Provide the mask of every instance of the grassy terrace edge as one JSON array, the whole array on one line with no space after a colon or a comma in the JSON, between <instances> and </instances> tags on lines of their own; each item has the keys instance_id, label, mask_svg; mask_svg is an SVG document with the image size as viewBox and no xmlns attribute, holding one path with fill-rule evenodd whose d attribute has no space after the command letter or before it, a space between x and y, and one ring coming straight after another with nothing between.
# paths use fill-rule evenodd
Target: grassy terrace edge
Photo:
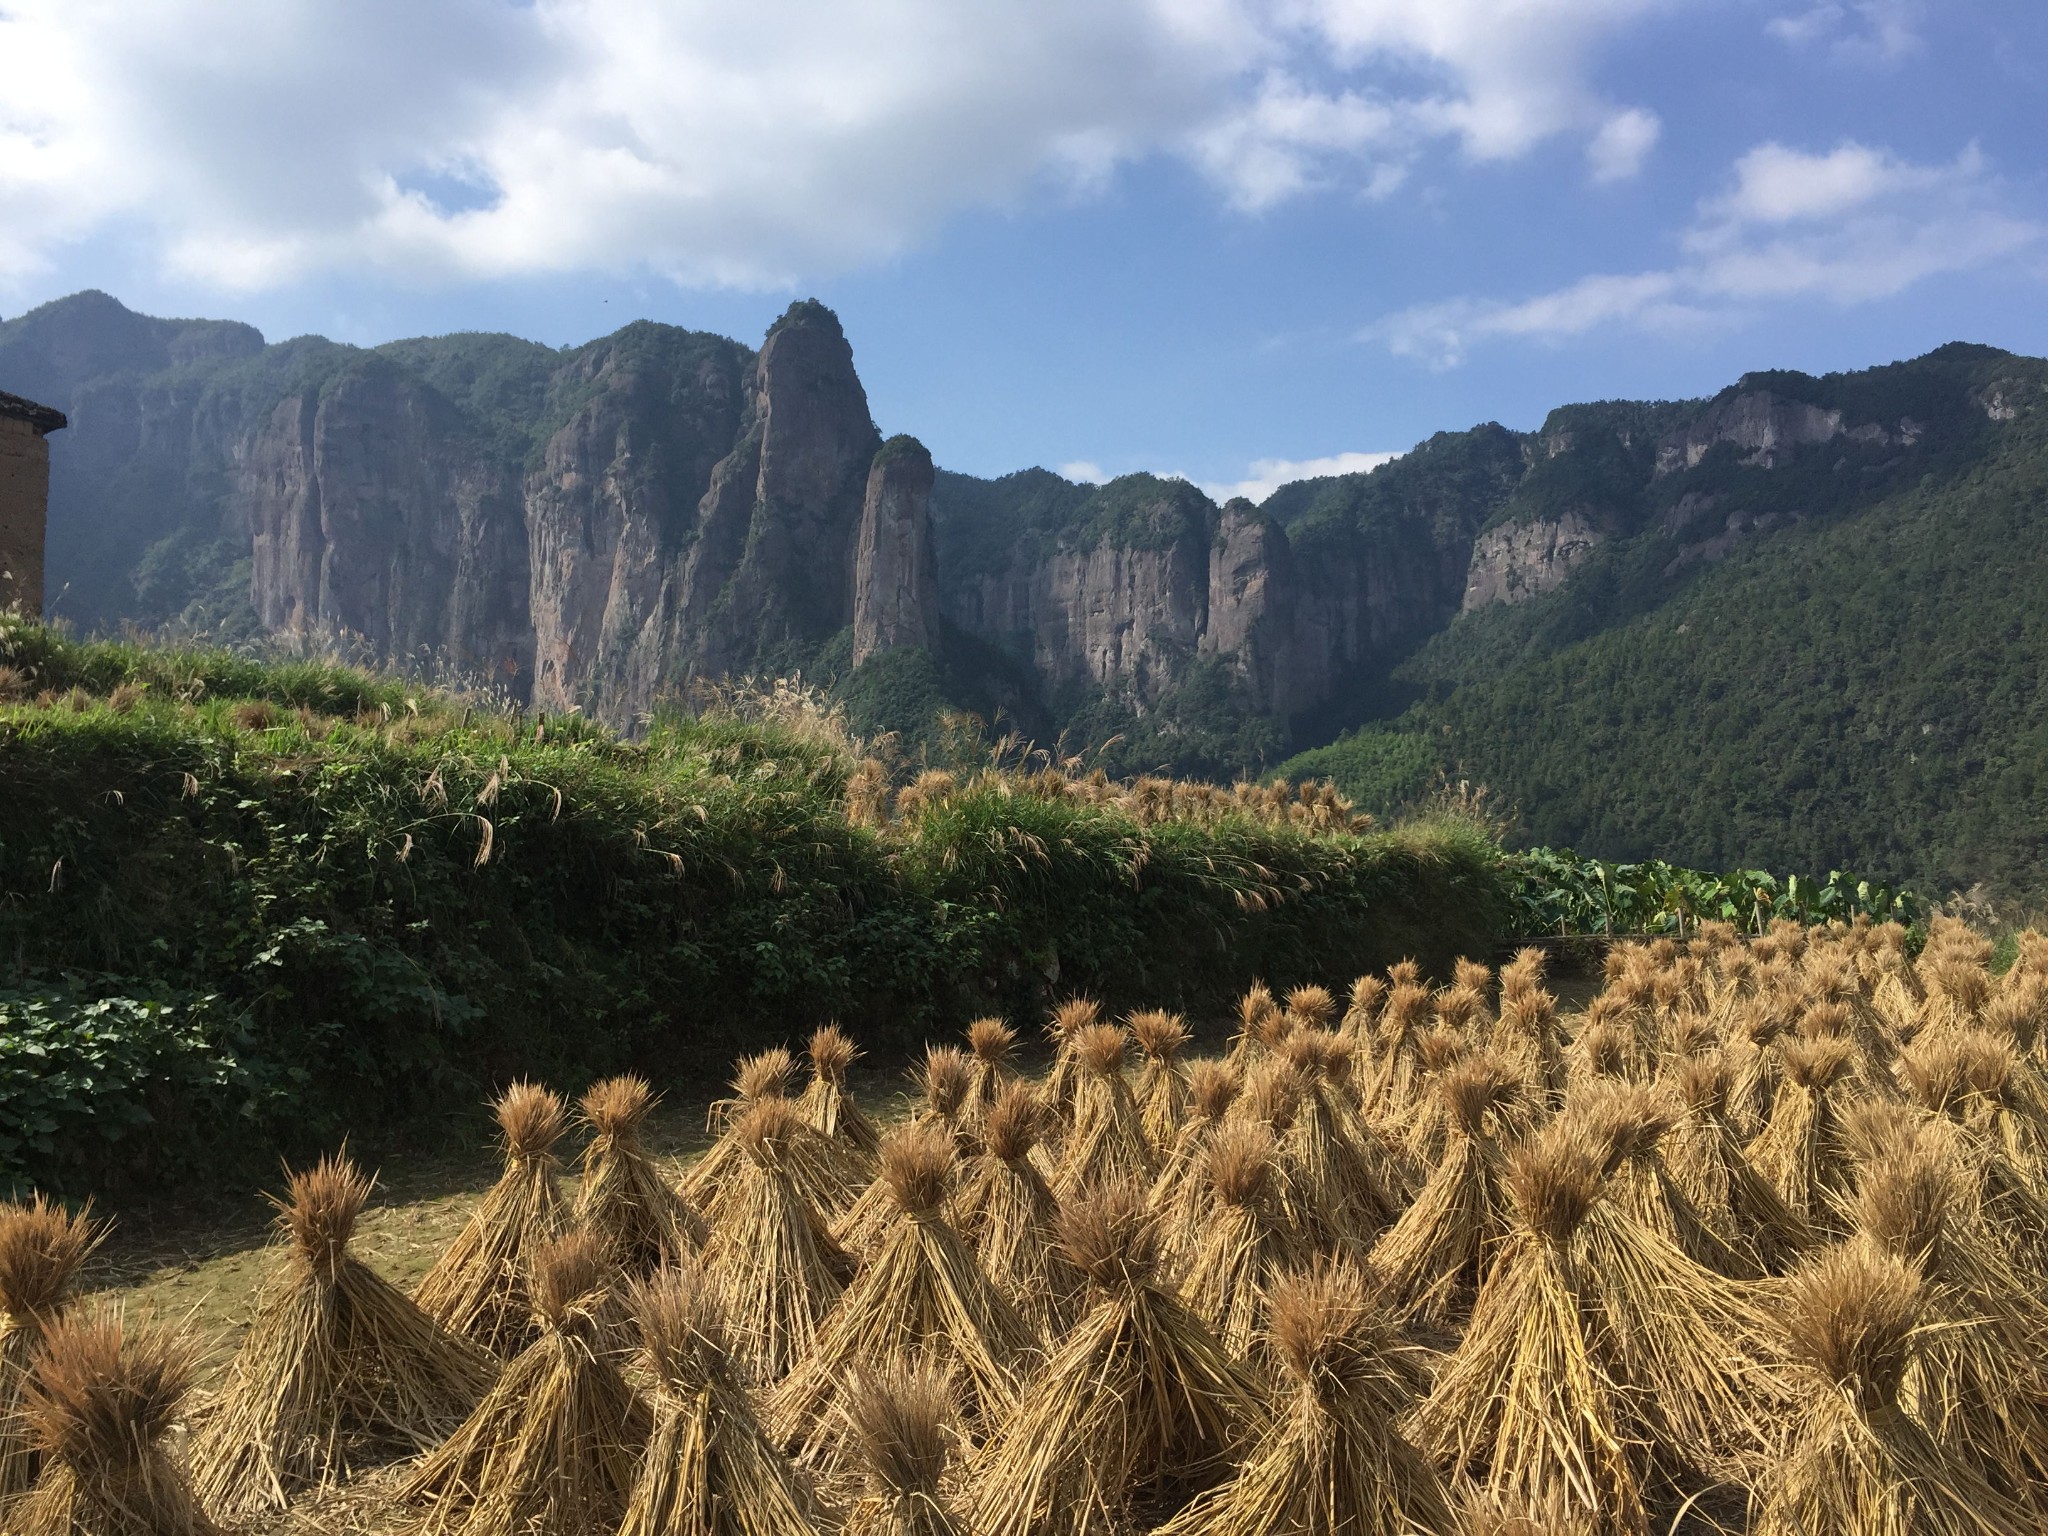
<instances>
[{"instance_id":1,"label":"grassy terrace edge","mask_svg":"<svg viewBox=\"0 0 2048 1536\"><path fill-rule=\"evenodd\" d=\"M779 690L761 708L664 717L630 741L574 717L541 719L321 662L261 662L228 653L79 640L0 617L0 1183L119 1193L226 1183L348 1134L363 1144L433 1133L512 1077L540 1076L567 1087L622 1068L700 1089L737 1054L837 1018L881 1056L990 1012L1029 1024L1053 998L1088 993L1109 1007L1170 1006L1218 1022L1249 982L1340 981L1412 955L1435 972L1552 922L1598 927L1552 889L1558 874L1504 853L1480 821L1445 810L1384 829L1278 795L1079 779L1049 767L928 774L905 787L802 695Z\"/></svg>"}]
</instances>

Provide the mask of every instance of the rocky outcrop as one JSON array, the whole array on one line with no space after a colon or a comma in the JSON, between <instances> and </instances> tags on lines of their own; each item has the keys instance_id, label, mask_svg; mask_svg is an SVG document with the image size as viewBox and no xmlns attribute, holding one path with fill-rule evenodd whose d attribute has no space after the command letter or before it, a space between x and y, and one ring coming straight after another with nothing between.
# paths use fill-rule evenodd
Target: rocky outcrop
<instances>
[{"instance_id":1,"label":"rocky outcrop","mask_svg":"<svg viewBox=\"0 0 2048 1536\"><path fill-rule=\"evenodd\" d=\"M261 623L273 634L353 637L380 657L445 673L504 682L525 676L531 665L527 552L517 478L495 459L444 399L392 368L372 362L284 399L234 452L233 493L253 554L252 594Z\"/></svg>"},{"instance_id":2,"label":"rocky outcrop","mask_svg":"<svg viewBox=\"0 0 2048 1536\"><path fill-rule=\"evenodd\" d=\"M934 468L928 451L912 437L891 438L874 457L869 473L855 555L852 642L855 667L882 651L907 646L935 649L941 641L940 604L930 514Z\"/></svg>"},{"instance_id":3,"label":"rocky outcrop","mask_svg":"<svg viewBox=\"0 0 2048 1536\"><path fill-rule=\"evenodd\" d=\"M1497 603L1514 603L1557 589L1603 537L1586 518L1574 511L1554 519L1508 524L1482 532L1475 541L1459 611L1470 612Z\"/></svg>"},{"instance_id":4,"label":"rocky outcrop","mask_svg":"<svg viewBox=\"0 0 2048 1536\"><path fill-rule=\"evenodd\" d=\"M1206 611L1198 645L1200 656L1225 660L1244 687L1253 706L1261 713L1284 716L1294 708L1296 669L1294 625L1298 586L1291 548L1283 530L1241 497L1225 505L1209 554Z\"/></svg>"}]
</instances>

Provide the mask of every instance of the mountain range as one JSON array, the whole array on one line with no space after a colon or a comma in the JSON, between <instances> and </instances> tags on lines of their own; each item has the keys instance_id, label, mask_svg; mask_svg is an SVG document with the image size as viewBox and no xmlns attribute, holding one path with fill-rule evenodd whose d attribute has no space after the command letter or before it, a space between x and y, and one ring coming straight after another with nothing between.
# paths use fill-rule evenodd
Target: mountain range
<instances>
[{"instance_id":1,"label":"mountain range","mask_svg":"<svg viewBox=\"0 0 2048 1536\"><path fill-rule=\"evenodd\" d=\"M1091 486L1033 468L992 480L945 472L915 439L878 430L837 317L813 300L791 305L759 346L648 322L560 351L504 335L462 334L357 349L309 336L274 344L236 322L157 320L85 291L0 324L0 388L63 408L73 424L51 440L50 608L88 630L135 624L226 638L342 639L375 661L479 680L541 710L581 709L625 728L695 681L796 670L838 692L862 724L925 741L941 708L967 708L1040 739L1091 745L1112 769L1328 774L1374 809L1394 808L1441 774L1482 778L1517 808L1529 835L1617 857L1861 867L1891 877L2039 894L2048 842L2048 425L2048 363L1970 344L1851 374L1751 373L1707 400L1562 405L1533 433L1488 424L1435 436L1373 472L1290 483L1262 503L1216 504L1189 482L1138 474Z\"/></svg>"}]
</instances>

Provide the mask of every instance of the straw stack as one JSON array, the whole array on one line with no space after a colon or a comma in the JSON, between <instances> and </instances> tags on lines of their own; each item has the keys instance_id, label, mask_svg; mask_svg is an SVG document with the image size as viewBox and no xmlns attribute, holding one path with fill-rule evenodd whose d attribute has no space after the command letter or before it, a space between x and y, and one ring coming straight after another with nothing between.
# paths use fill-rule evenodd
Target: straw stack
<instances>
[{"instance_id":1,"label":"straw stack","mask_svg":"<svg viewBox=\"0 0 2048 1536\"><path fill-rule=\"evenodd\" d=\"M229 1520L284 1508L299 1494L347 1477L356 1465L426 1450L450 1434L491 1385L497 1362L481 1348L440 1328L417 1305L347 1251L352 1232L373 1184L342 1154L290 1177L288 1199L273 1200L286 1245L278 1270L231 1365L219 1398L201 1427L194 1448L195 1481L206 1508Z\"/></svg>"},{"instance_id":2,"label":"straw stack","mask_svg":"<svg viewBox=\"0 0 2048 1536\"><path fill-rule=\"evenodd\" d=\"M68 1309L79 1271L105 1232L84 1213L73 1214L37 1195L25 1203L0 1203L0 1512L33 1482L36 1460L31 1428L22 1413L31 1373L46 1334Z\"/></svg>"},{"instance_id":3,"label":"straw stack","mask_svg":"<svg viewBox=\"0 0 2048 1536\"><path fill-rule=\"evenodd\" d=\"M576 1208L577 1219L609 1244L615 1262L629 1274L648 1274L662 1266L680 1263L702 1247L707 1226L689 1202L670 1186L641 1143L642 1127L658 1101L644 1078L620 1075L594 1084L579 1101L579 1110L593 1136L585 1151Z\"/></svg>"},{"instance_id":4,"label":"straw stack","mask_svg":"<svg viewBox=\"0 0 2048 1536\"><path fill-rule=\"evenodd\" d=\"M559 1165L553 1150L567 1126L564 1107L558 1096L534 1084L519 1083L507 1090L494 1107L504 1145L505 1169L441 1259L419 1284L414 1300L435 1321L507 1360L516 1356L534 1339L529 1275L534 1251L566 1230L569 1210L558 1185Z\"/></svg>"}]
</instances>

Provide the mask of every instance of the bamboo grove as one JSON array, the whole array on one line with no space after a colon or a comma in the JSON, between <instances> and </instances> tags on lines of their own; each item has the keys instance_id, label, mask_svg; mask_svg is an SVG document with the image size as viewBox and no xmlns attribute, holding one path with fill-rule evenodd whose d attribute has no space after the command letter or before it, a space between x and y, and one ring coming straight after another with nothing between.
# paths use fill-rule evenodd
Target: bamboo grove
<instances>
[{"instance_id":1,"label":"bamboo grove","mask_svg":"<svg viewBox=\"0 0 2048 1536\"><path fill-rule=\"evenodd\" d=\"M650 1086L614 1077L570 1102L525 1082L498 1101L505 1172L412 1296L350 1252L371 1183L342 1155L297 1174L279 1200L273 1278L217 1389L192 1391L194 1343L75 1294L99 1229L92 1215L36 1201L0 1213L0 1527L10 1536L162 1536L337 1529L444 1536L1642 1536L1674 1529L1784 1536L2016 1536L2048 1527L2048 944L2030 933L2002 975L1972 930L1938 919L1917 956L1901 927L1864 921L1617 945L1583 1008L1562 1007L1535 949L1431 983L1411 962L1331 990L1249 991L1220 1050L1197 1055L1183 1019L1068 1000L1044 1023L1046 1070L1026 1074L1018 1023L989 1017L922 1059L912 1113L878 1126L847 1087L857 1047L837 1028L739 1062L709 1153L677 1177L642 1146Z\"/></svg>"}]
</instances>

